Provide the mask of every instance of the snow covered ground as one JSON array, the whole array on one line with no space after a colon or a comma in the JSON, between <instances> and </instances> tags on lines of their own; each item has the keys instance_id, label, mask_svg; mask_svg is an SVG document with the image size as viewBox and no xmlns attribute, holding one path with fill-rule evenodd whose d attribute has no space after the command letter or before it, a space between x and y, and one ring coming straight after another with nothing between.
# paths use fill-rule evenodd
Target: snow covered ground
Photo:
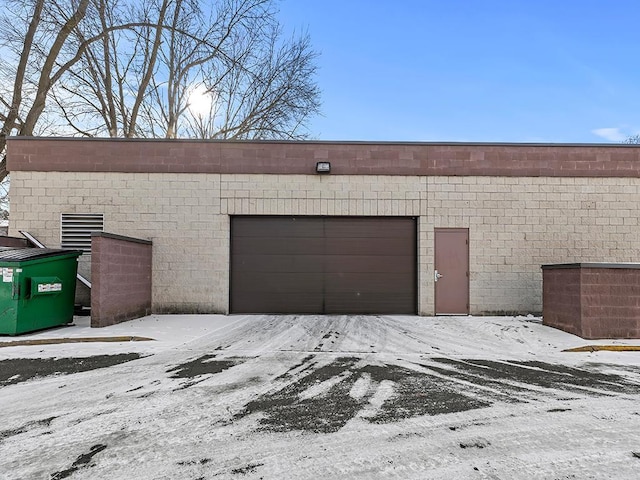
<instances>
[{"instance_id":1,"label":"snow covered ground","mask_svg":"<svg viewBox=\"0 0 640 480\"><path fill-rule=\"evenodd\" d=\"M102 329L88 329L88 318L76 318L76 325L18 337L14 340L72 337L142 336L156 339L148 342L59 344L0 348L0 479L228 479L369 478L428 479L637 479L640 471L640 352L567 353L561 350L591 344L640 345L640 341L588 341L542 325L539 318L528 317L303 316L166 316L153 316ZM30 378L29 371L51 374Z\"/></svg>"}]
</instances>

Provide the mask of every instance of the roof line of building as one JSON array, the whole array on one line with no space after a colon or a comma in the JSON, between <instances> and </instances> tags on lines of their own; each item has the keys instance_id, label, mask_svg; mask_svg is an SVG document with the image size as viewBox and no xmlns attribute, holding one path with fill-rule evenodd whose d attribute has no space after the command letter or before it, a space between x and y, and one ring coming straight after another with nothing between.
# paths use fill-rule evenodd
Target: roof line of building
<instances>
[{"instance_id":1,"label":"roof line of building","mask_svg":"<svg viewBox=\"0 0 640 480\"><path fill-rule=\"evenodd\" d=\"M187 143L238 144L286 144L351 145L397 145L418 146L422 145L429 146L497 146L559 147L626 148L640 148L640 144L612 143L587 143L521 142L489 142L437 141L399 141L391 140L387 141L347 140L317 140L313 139L297 140L275 139L249 139L245 140L233 139L206 139L176 138L172 139L162 138L84 137L72 137L58 136L54 137L40 136L10 136L8 140L15 141L27 140L32 141L79 141L86 142L90 141L105 142L164 142L173 143L182 142Z\"/></svg>"}]
</instances>

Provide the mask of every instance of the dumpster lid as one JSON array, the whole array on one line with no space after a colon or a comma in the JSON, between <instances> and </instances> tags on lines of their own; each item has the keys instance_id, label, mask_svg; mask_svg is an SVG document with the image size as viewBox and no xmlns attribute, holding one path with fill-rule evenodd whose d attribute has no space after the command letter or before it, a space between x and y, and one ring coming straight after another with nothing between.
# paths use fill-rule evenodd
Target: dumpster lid
<instances>
[{"instance_id":1,"label":"dumpster lid","mask_svg":"<svg viewBox=\"0 0 640 480\"><path fill-rule=\"evenodd\" d=\"M0 251L0 262L13 262L57 256L69 254L75 254L80 255L83 253L78 250L68 250L44 248L2 248Z\"/></svg>"}]
</instances>

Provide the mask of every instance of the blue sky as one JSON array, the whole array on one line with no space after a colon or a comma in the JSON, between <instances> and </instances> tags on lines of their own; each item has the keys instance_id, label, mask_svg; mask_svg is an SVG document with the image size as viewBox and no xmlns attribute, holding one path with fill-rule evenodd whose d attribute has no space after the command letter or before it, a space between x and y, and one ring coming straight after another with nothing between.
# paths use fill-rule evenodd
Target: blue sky
<instances>
[{"instance_id":1,"label":"blue sky","mask_svg":"<svg viewBox=\"0 0 640 480\"><path fill-rule=\"evenodd\" d=\"M322 93L323 115L309 122L312 137L325 140L452 141L618 143L628 136L640 133L640 1L630 0L281 0L280 18L286 31L306 29L320 54L317 80Z\"/></svg>"}]
</instances>

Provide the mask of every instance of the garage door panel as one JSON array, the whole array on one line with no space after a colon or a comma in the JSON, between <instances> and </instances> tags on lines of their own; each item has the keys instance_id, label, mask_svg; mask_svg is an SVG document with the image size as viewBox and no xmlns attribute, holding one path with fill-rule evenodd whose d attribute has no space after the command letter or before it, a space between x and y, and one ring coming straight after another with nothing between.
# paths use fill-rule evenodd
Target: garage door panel
<instances>
[{"instance_id":1,"label":"garage door panel","mask_svg":"<svg viewBox=\"0 0 640 480\"><path fill-rule=\"evenodd\" d=\"M257 241L258 237L241 237L234 238L232 255L260 254L269 255L288 254L299 255L303 254L310 255L323 255L325 252L324 242L322 238L279 237L265 237L261 238Z\"/></svg>"},{"instance_id":2,"label":"garage door panel","mask_svg":"<svg viewBox=\"0 0 640 480\"><path fill-rule=\"evenodd\" d=\"M360 272L371 273L379 273L388 274L393 273L412 274L415 270L414 261L414 257L406 256L394 256L356 255L352 256L346 255L327 255L325 258L325 271L328 273L356 273Z\"/></svg>"},{"instance_id":3,"label":"garage door panel","mask_svg":"<svg viewBox=\"0 0 640 480\"><path fill-rule=\"evenodd\" d=\"M366 238L358 237L340 239L338 238L326 238L326 254L363 255L378 255L401 254L401 252L411 252L415 250L415 239L411 238L392 237Z\"/></svg>"},{"instance_id":4,"label":"garage door panel","mask_svg":"<svg viewBox=\"0 0 640 480\"><path fill-rule=\"evenodd\" d=\"M398 217L394 218L376 217L369 218L353 217L345 217L341 218L329 218L330 221L325 224L325 238L402 238L406 237L407 232L413 230L415 224L414 219Z\"/></svg>"},{"instance_id":5,"label":"garage door panel","mask_svg":"<svg viewBox=\"0 0 640 480\"><path fill-rule=\"evenodd\" d=\"M243 291L248 294L257 295L255 294L268 295L276 293L313 293L317 292L321 296L323 285L322 273L296 273L252 272L234 272L235 280L239 282L243 285Z\"/></svg>"},{"instance_id":6,"label":"garage door panel","mask_svg":"<svg viewBox=\"0 0 640 480\"><path fill-rule=\"evenodd\" d=\"M323 225L318 223L316 217L234 217L233 224L233 234L234 238L247 237L259 238L268 237L285 237L322 238L324 235L324 229Z\"/></svg>"},{"instance_id":7,"label":"garage door panel","mask_svg":"<svg viewBox=\"0 0 640 480\"><path fill-rule=\"evenodd\" d=\"M328 295L334 292L352 292L356 293L360 292L377 293L381 295L385 295L413 291L413 279L408 279L406 274L368 273L327 273L325 276L325 291Z\"/></svg>"},{"instance_id":8,"label":"garage door panel","mask_svg":"<svg viewBox=\"0 0 640 480\"><path fill-rule=\"evenodd\" d=\"M244 255L233 266L235 272L259 272L263 273L276 272L302 273L307 272L322 272L324 269L324 257L320 255L270 255L250 254L252 255Z\"/></svg>"},{"instance_id":9,"label":"garage door panel","mask_svg":"<svg viewBox=\"0 0 640 480\"><path fill-rule=\"evenodd\" d=\"M268 298L260 297L248 297L239 305L234 307L234 313L261 313L300 314L313 314L323 310L323 300L322 295L317 294L284 293L286 294L274 294Z\"/></svg>"}]
</instances>

